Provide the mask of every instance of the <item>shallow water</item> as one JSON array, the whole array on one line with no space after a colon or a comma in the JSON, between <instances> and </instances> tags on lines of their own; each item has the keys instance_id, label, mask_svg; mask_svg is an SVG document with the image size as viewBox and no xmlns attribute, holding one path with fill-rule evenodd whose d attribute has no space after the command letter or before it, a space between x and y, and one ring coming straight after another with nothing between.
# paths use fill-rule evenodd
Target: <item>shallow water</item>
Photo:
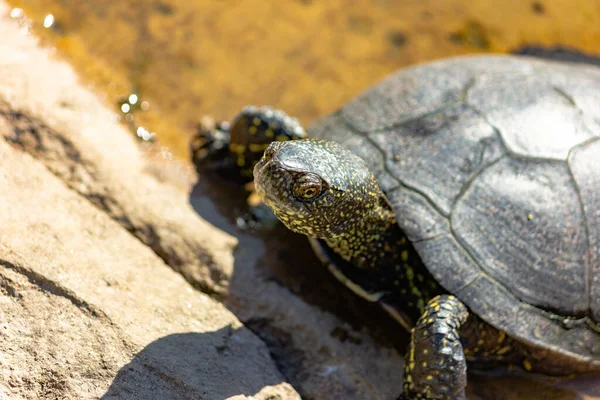
<instances>
[{"instance_id":1,"label":"shallow water","mask_svg":"<svg viewBox=\"0 0 600 400\"><path fill-rule=\"evenodd\" d=\"M153 133L177 156L187 159L187 143L202 115L212 115L219 119L229 119L245 104L269 104L283 109L306 123L335 109L382 77L403 66L443 57L474 52L506 52L525 44L564 45L600 55L600 2L595 0L478 1L454 0L292 0L281 2L258 0L136 0L122 1L100 0L8 0L13 7L21 7L32 21L34 31L73 65L117 110L132 92L138 96L138 102L131 107L130 124L134 130L141 126ZM148 110L140 111L141 101L148 101ZM53 23L47 28L43 27L44 21ZM52 13L53 21L46 19Z\"/></svg>"}]
</instances>

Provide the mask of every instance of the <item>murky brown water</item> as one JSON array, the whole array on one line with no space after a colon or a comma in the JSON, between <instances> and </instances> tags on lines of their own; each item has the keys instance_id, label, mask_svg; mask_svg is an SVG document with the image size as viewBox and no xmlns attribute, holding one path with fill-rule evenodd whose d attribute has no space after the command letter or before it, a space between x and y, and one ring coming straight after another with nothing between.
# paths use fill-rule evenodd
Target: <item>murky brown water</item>
<instances>
[{"instance_id":1,"label":"murky brown water","mask_svg":"<svg viewBox=\"0 0 600 400\"><path fill-rule=\"evenodd\" d=\"M208 113L220 119L230 119L242 106L253 103L270 104L284 109L306 123L335 109L388 73L410 64L463 53L491 51L506 52L525 43L562 44L600 55L600 0L478 0L297 0L275 1L253 0L127 0L8 0L11 5L24 8L27 16L34 20L34 30L76 67L85 80L92 83L115 107L132 92L140 97L133 108L134 126L143 125L179 156L187 159L187 143L201 117ZM52 27L44 30L42 23L49 12L55 17ZM150 107L146 112L139 111L140 101L147 101Z\"/></svg>"},{"instance_id":2,"label":"murky brown water","mask_svg":"<svg viewBox=\"0 0 600 400\"><path fill-rule=\"evenodd\" d=\"M474 52L506 52L525 44L564 45L600 55L600 0L508 0L503 2L495 0L292 0L273 2L261 0L127 0L8 0L12 6L22 8L33 23L33 30L77 69L81 76L118 110L126 103L123 119L135 132L140 127L157 133L159 141L181 159L188 160L188 142L202 116L212 115L219 119L229 119L243 106L250 103L269 104L286 110L306 123L335 109L382 77L404 66L437 58ZM347 305L356 300L333 294L339 288L331 277L321 276L315 287L315 270L307 278L279 269L291 246L266 238L267 243L277 256L265 264L269 274L311 303L316 303L348 320L353 320L352 311L360 306L377 316L371 305ZM506 390L519 399L529 398L530 385L506 378L474 385L481 398L500 396ZM538 393L536 398L572 399L574 395L547 390L547 395ZM196 189L200 197L213 197L219 193L202 194L204 190ZM42 26L48 14L53 14L54 21L46 19L47 29ZM329 300L324 302L322 293L330 293ZM138 97L127 104L130 94ZM369 319L361 324L376 325ZM235 229L232 223L226 230Z\"/></svg>"}]
</instances>

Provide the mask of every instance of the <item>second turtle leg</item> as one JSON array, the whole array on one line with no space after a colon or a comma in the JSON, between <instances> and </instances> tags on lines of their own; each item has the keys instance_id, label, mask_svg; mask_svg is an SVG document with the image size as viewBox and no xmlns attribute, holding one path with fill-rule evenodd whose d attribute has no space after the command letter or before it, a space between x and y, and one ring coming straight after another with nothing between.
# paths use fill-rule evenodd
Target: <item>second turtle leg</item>
<instances>
[{"instance_id":1,"label":"second turtle leg","mask_svg":"<svg viewBox=\"0 0 600 400\"><path fill-rule=\"evenodd\" d=\"M274 141L282 141L302 139L307 136L299 122L282 111L268 106L247 106L235 117L231 123L220 123L213 127L207 127L201 126L191 143L192 160L199 170L210 167L234 169L239 178L244 181L252 181L253 166L259 161L268 145Z\"/></svg>"},{"instance_id":2,"label":"second turtle leg","mask_svg":"<svg viewBox=\"0 0 600 400\"><path fill-rule=\"evenodd\" d=\"M413 329L409 349L406 355L406 362L404 376L404 394L401 398L413 400L421 399L464 400L467 381L465 356L459 335L459 329L468 319L469 313L465 305L455 297L450 295L444 295L436 297L429 301L424 312Z\"/></svg>"}]
</instances>

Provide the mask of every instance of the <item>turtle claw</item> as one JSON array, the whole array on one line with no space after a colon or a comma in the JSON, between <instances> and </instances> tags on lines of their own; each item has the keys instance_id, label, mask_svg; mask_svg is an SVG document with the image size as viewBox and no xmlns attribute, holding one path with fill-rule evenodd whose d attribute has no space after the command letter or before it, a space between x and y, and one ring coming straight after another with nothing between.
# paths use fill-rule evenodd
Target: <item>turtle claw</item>
<instances>
[{"instance_id":1,"label":"turtle claw","mask_svg":"<svg viewBox=\"0 0 600 400\"><path fill-rule=\"evenodd\" d=\"M221 122L217 123L210 119L208 119L199 124L197 131L191 142L190 147L192 156L192 160L198 169L220 169L230 165L229 153L230 135L228 122Z\"/></svg>"}]
</instances>

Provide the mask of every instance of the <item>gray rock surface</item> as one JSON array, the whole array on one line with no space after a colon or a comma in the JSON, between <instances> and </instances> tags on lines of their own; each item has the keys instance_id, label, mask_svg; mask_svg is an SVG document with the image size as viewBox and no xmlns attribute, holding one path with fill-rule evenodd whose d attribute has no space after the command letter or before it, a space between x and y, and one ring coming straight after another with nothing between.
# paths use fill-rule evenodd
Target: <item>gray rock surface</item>
<instances>
[{"instance_id":1,"label":"gray rock surface","mask_svg":"<svg viewBox=\"0 0 600 400\"><path fill-rule=\"evenodd\" d=\"M296 398L294 392L276 369L265 345L223 306L205 294L196 291L147 247L81 196L74 192L30 156L0 141L0 227L0 303L1 390L10 398L96 398L104 394L104 398L152 398L159 393L161 398L222 398L242 394L264 398L277 394L285 398Z\"/></svg>"},{"instance_id":2,"label":"gray rock surface","mask_svg":"<svg viewBox=\"0 0 600 400\"><path fill-rule=\"evenodd\" d=\"M114 123L115 118L93 95L78 85L72 71L64 64L51 60L30 36L25 36L6 18L3 5L0 26L0 180L0 398L17 399L154 399L223 399L227 398L294 399L300 398L277 369L264 343L221 304L205 293L194 289L175 269L200 282L198 286L211 293L224 292L231 272L232 249L236 240L198 218L188 205L186 194L146 173L143 157L128 133ZM182 264L168 266L175 259Z\"/></svg>"},{"instance_id":3,"label":"gray rock surface","mask_svg":"<svg viewBox=\"0 0 600 400\"><path fill-rule=\"evenodd\" d=\"M0 110L6 124L12 125L15 129L5 129L5 139L31 154L73 190L85 197L148 246L168 264L205 293L222 294L226 292L232 261L231 251L236 241L228 235L209 229L210 225L199 218L190 218L191 207L187 206L186 193L169 185L161 184L149 170L149 164L130 134L116 124L117 116L106 108L97 96L80 84L71 67L50 59L49 51L40 49L33 37L20 34L17 24L6 19L7 9L4 5L4 18L0 27L0 93L5 103Z\"/></svg>"},{"instance_id":4,"label":"gray rock surface","mask_svg":"<svg viewBox=\"0 0 600 400\"><path fill-rule=\"evenodd\" d=\"M205 294L195 290L152 251L86 199L74 192L30 156L0 141L0 282L0 355L0 392L11 398L148 398L227 398L234 395L253 395L260 399L278 395L282 398L298 398L276 369L265 345L222 305ZM3 123L0 131L4 134L9 125Z\"/></svg>"}]
</instances>

